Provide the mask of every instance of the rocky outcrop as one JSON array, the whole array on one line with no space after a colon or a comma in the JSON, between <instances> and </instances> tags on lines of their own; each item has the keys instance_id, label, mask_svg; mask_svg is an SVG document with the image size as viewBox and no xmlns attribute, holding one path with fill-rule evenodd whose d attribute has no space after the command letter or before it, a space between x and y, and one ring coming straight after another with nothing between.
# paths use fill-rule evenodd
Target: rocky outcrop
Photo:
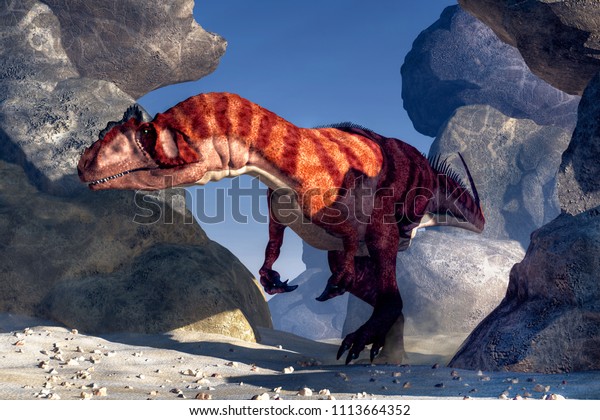
<instances>
[{"instance_id":1,"label":"rocky outcrop","mask_svg":"<svg viewBox=\"0 0 600 420\"><path fill-rule=\"evenodd\" d=\"M256 340L255 327L271 327L267 304L251 273L232 254L206 237L185 206L182 190L145 194L123 191L90 192L77 178L76 165L83 149L91 144L108 121L120 119L124 110L139 96L162 85L198 78L215 68L226 44L219 36L204 32L192 18L192 0L147 2L132 0L122 2L44 1L2 1L0 8L0 51L4 59L0 63L0 245L0 311L44 317L92 333L120 331L155 332L184 328L224 334L247 340Z\"/></svg>"},{"instance_id":2,"label":"rocky outcrop","mask_svg":"<svg viewBox=\"0 0 600 420\"><path fill-rule=\"evenodd\" d=\"M504 42L517 47L532 72L557 88L570 94L580 95L594 75L600 70L600 25L600 7L595 1L549 0L530 0L517 2L506 0L459 0L460 5L489 26Z\"/></svg>"},{"instance_id":3,"label":"rocky outcrop","mask_svg":"<svg viewBox=\"0 0 600 420\"><path fill-rule=\"evenodd\" d=\"M600 94L600 73L592 79L584 93L579 108L577 124L570 143L562 158L562 162L558 175L558 194L562 210L572 215L600 206L600 105L598 101Z\"/></svg>"},{"instance_id":4,"label":"rocky outcrop","mask_svg":"<svg viewBox=\"0 0 600 420\"><path fill-rule=\"evenodd\" d=\"M64 50L80 77L111 81L120 89L136 99L151 91L164 86L198 79L214 71L227 46L225 40L216 34L205 31L194 19L192 14L194 2L189 0L147 2L136 0L96 0L92 8L87 0L43 0L60 22L60 37Z\"/></svg>"},{"instance_id":5,"label":"rocky outcrop","mask_svg":"<svg viewBox=\"0 0 600 420\"><path fill-rule=\"evenodd\" d=\"M397 254L397 279L404 306L405 335L467 334L498 305L505 293L508 281L508 274L512 266L523 258L524 251L517 242L485 239L475 234L458 232L450 228L434 228L419 232L408 249ZM348 307L348 315L343 331L344 335L354 331L367 320L372 311L372 307L351 296Z\"/></svg>"},{"instance_id":6,"label":"rocky outcrop","mask_svg":"<svg viewBox=\"0 0 600 420\"><path fill-rule=\"evenodd\" d=\"M532 371L547 373L600 369L600 289L597 284L600 266L600 206L576 216L564 214L535 232L525 258L512 269L507 293L503 301L473 332L450 363L452 367L487 370Z\"/></svg>"},{"instance_id":7,"label":"rocky outcrop","mask_svg":"<svg viewBox=\"0 0 600 420\"><path fill-rule=\"evenodd\" d=\"M457 108L467 105L490 105L509 117L533 120L537 125L561 127L571 131L575 122L579 97L569 95L553 87L532 73L516 48L501 41L489 27L456 5L445 9L438 20L417 37L401 68L403 103L416 129L426 135L435 137Z\"/></svg>"},{"instance_id":8,"label":"rocky outcrop","mask_svg":"<svg viewBox=\"0 0 600 420\"><path fill-rule=\"evenodd\" d=\"M0 247L3 257L0 261L0 311L43 317L92 333L116 331L159 332L183 327L230 335L244 339L254 339L253 327L271 325L268 307L251 273L228 251L210 240L185 209L184 198L173 189L160 199L152 200L153 196L135 195L130 191L85 192L70 198L60 198L39 191L29 183L20 166L0 161Z\"/></svg>"},{"instance_id":9,"label":"rocky outcrop","mask_svg":"<svg viewBox=\"0 0 600 420\"><path fill-rule=\"evenodd\" d=\"M429 155L447 158L450 166L466 180L465 174L457 152L463 154L475 181L486 217L486 224L483 235L489 238L518 240L525 249L529 242L530 233L556 217L560 212L556 186L556 173L561 161L561 155L569 143L571 132L562 128L553 126L541 126L530 120L511 118L490 106L473 105L459 108L448 122L430 148Z\"/></svg>"},{"instance_id":10,"label":"rocky outcrop","mask_svg":"<svg viewBox=\"0 0 600 420\"><path fill-rule=\"evenodd\" d=\"M199 77L214 69L227 43L217 36L205 33L193 20L191 13L192 1L162 1L150 3L136 0L115 3L108 1L95 2L93 7L82 1L73 2L24 0L3 2L0 8L0 53L3 57L0 66L0 158L21 163L36 186L48 192L64 195L79 193L84 187L76 177L76 164L83 148L91 143L108 121L120 119L124 110L139 96L162 85Z\"/></svg>"}]
</instances>

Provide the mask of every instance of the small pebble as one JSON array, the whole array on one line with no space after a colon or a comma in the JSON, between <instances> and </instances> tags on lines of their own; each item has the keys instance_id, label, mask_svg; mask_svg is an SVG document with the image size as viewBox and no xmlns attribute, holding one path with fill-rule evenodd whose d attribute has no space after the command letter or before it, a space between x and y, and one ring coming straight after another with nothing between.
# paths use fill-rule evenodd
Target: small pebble
<instances>
[{"instance_id":1,"label":"small pebble","mask_svg":"<svg viewBox=\"0 0 600 420\"><path fill-rule=\"evenodd\" d=\"M240 365L236 362L231 361L227 363L226 362L226 366L231 367L237 367Z\"/></svg>"},{"instance_id":2,"label":"small pebble","mask_svg":"<svg viewBox=\"0 0 600 420\"><path fill-rule=\"evenodd\" d=\"M437 363L436 363L430 368L434 369L438 369L439 368L439 364Z\"/></svg>"},{"instance_id":3,"label":"small pebble","mask_svg":"<svg viewBox=\"0 0 600 420\"><path fill-rule=\"evenodd\" d=\"M250 399L253 400L270 400L270 398L269 394L265 392L265 393L257 395L255 395Z\"/></svg>"},{"instance_id":4,"label":"small pebble","mask_svg":"<svg viewBox=\"0 0 600 420\"><path fill-rule=\"evenodd\" d=\"M403 385L403 388L406 389L413 387L411 386L413 385L409 382L405 382Z\"/></svg>"},{"instance_id":5,"label":"small pebble","mask_svg":"<svg viewBox=\"0 0 600 420\"><path fill-rule=\"evenodd\" d=\"M197 394L196 393L195 399L200 400L211 400L212 398L211 394L206 393L202 392Z\"/></svg>"},{"instance_id":6,"label":"small pebble","mask_svg":"<svg viewBox=\"0 0 600 420\"><path fill-rule=\"evenodd\" d=\"M331 395L330 390L328 389L321 389L320 391L319 389L318 395L323 396L327 396Z\"/></svg>"},{"instance_id":7,"label":"small pebble","mask_svg":"<svg viewBox=\"0 0 600 420\"><path fill-rule=\"evenodd\" d=\"M70 332L71 334L76 335L79 333L77 329L72 329Z\"/></svg>"},{"instance_id":8,"label":"small pebble","mask_svg":"<svg viewBox=\"0 0 600 420\"><path fill-rule=\"evenodd\" d=\"M550 386L544 386L540 384L536 384L533 389L536 392L547 392L550 390Z\"/></svg>"},{"instance_id":9,"label":"small pebble","mask_svg":"<svg viewBox=\"0 0 600 420\"><path fill-rule=\"evenodd\" d=\"M92 393L82 392L81 391L80 398L84 400L88 400L92 398Z\"/></svg>"},{"instance_id":10,"label":"small pebble","mask_svg":"<svg viewBox=\"0 0 600 420\"><path fill-rule=\"evenodd\" d=\"M294 372L294 368L291 366L289 366L285 368L284 367L283 372L285 374L290 374Z\"/></svg>"},{"instance_id":11,"label":"small pebble","mask_svg":"<svg viewBox=\"0 0 600 420\"><path fill-rule=\"evenodd\" d=\"M563 396L559 394L552 394L548 395L543 399L548 400L563 400L567 399Z\"/></svg>"},{"instance_id":12,"label":"small pebble","mask_svg":"<svg viewBox=\"0 0 600 420\"><path fill-rule=\"evenodd\" d=\"M298 392L297 395L302 396L312 396L312 390L309 388L303 387L305 388L301 388Z\"/></svg>"},{"instance_id":13,"label":"small pebble","mask_svg":"<svg viewBox=\"0 0 600 420\"><path fill-rule=\"evenodd\" d=\"M280 393L282 389L282 387L280 386L275 388L274 387L273 392L278 393Z\"/></svg>"},{"instance_id":14,"label":"small pebble","mask_svg":"<svg viewBox=\"0 0 600 420\"><path fill-rule=\"evenodd\" d=\"M445 388L445 385L443 383L439 383L434 385L436 386L434 387L439 388Z\"/></svg>"},{"instance_id":15,"label":"small pebble","mask_svg":"<svg viewBox=\"0 0 600 420\"><path fill-rule=\"evenodd\" d=\"M393 372L392 375L392 377L399 377L403 374L400 372Z\"/></svg>"},{"instance_id":16,"label":"small pebble","mask_svg":"<svg viewBox=\"0 0 600 420\"><path fill-rule=\"evenodd\" d=\"M107 388L105 387L101 387L93 390L93 395L95 396L99 396L103 397L107 396Z\"/></svg>"}]
</instances>

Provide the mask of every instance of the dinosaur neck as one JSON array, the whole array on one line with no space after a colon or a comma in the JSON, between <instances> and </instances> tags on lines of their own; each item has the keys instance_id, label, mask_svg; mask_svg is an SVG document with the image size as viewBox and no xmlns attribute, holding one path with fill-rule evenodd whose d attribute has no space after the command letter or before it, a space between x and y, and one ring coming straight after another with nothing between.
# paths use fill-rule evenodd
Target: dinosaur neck
<instances>
[{"instance_id":1,"label":"dinosaur neck","mask_svg":"<svg viewBox=\"0 0 600 420\"><path fill-rule=\"evenodd\" d=\"M466 189L454 180L443 174L438 174L437 179L437 187L432 201L430 205L429 213L432 214L432 219L429 225L437 225L452 226L480 233L483 229L485 222L484 216L479 201L475 198L477 193L473 195ZM471 188L475 188L473 184Z\"/></svg>"},{"instance_id":2,"label":"dinosaur neck","mask_svg":"<svg viewBox=\"0 0 600 420\"><path fill-rule=\"evenodd\" d=\"M183 134L189 144L201 158L205 168L205 175L196 182L202 184L227 177L231 177L247 173L261 176L267 185L280 184L288 184L288 178L293 177L297 144L300 137L300 129L277 115L257 105L234 94L226 93L209 93L192 97L163 113L157 115L154 121L164 127L170 127Z\"/></svg>"}]
</instances>

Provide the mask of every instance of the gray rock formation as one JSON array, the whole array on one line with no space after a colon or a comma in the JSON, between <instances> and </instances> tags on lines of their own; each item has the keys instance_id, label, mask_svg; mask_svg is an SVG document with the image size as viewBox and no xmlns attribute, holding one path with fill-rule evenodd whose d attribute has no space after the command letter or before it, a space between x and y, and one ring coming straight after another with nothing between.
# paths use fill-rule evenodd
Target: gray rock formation
<instances>
[{"instance_id":1,"label":"gray rock formation","mask_svg":"<svg viewBox=\"0 0 600 420\"><path fill-rule=\"evenodd\" d=\"M414 42L411 50L406 56L401 72L403 81L402 90L403 103L416 129L423 134L434 137L457 108L466 105L482 104L494 107L509 117L531 119L539 125L557 126L573 130L579 97L566 94L531 73L517 49L501 41L489 27L456 5L444 9L439 20L421 33Z\"/></svg>"},{"instance_id":2,"label":"gray rock formation","mask_svg":"<svg viewBox=\"0 0 600 420\"><path fill-rule=\"evenodd\" d=\"M499 304L505 294L508 281L508 274L512 266L523 258L524 252L520 245L514 241L484 239L479 235L459 232L450 228L432 228L419 232L408 250L397 254L397 274L398 286L403 300L406 335L467 334ZM343 331L344 335L354 331L367 320L372 311L372 307L351 296L348 307L348 315Z\"/></svg>"},{"instance_id":3,"label":"gray rock formation","mask_svg":"<svg viewBox=\"0 0 600 420\"><path fill-rule=\"evenodd\" d=\"M505 42L518 48L532 72L557 88L569 94L581 95L590 80L600 69L600 5L594 1L552 0L527 0L523 1L501 0L459 0L460 5L488 25Z\"/></svg>"},{"instance_id":4,"label":"gray rock formation","mask_svg":"<svg viewBox=\"0 0 600 420\"><path fill-rule=\"evenodd\" d=\"M21 163L36 186L54 194L68 195L81 191L84 187L76 177L76 164L83 148L95 140L108 121L120 119L124 110L133 103L133 98L141 95L159 86L201 76L215 67L226 44L221 38L205 33L193 20L191 13L193 1L161 2L126 1L118 3L107 1L93 3L103 7L90 7L82 1L48 1L49 6L37 0L11 1L0 2L0 53L3 59L0 63L0 158ZM182 42L186 47L179 48Z\"/></svg>"},{"instance_id":5,"label":"gray rock formation","mask_svg":"<svg viewBox=\"0 0 600 420\"><path fill-rule=\"evenodd\" d=\"M562 162L558 176L558 193L562 211L575 215L600 205L600 106L598 102L600 95L600 74L597 74L592 80L584 92L582 99L579 106L578 121L571 142L562 157Z\"/></svg>"},{"instance_id":6,"label":"gray rock formation","mask_svg":"<svg viewBox=\"0 0 600 420\"><path fill-rule=\"evenodd\" d=\"M0 245L3 257L0 261L0 311L45 317L88 332L130 331L143 332L157 332L180 328L222 333L244 339L254 339L253 327L271 327L270 316L266 302L251 273L227 250L209 239L185 209L184 198L171 189L164 199L150 201L153 196L136 196L130 191L85 192L74 197L56 197L40 191L30 184L19 166L0 160Z\"/></svg>"},{"instance_id":7,"label":"gray rock formation","mask_svg":"<svg viewBox=\"0 0 600 420\"><path fill-rule=\"evenodd\" d=\"M163 86L198 79L214 71L226 47L226 41L218 35L207 32L199 26L192 16L194 0L160 1L146 2L138 0L96 0L92 8L87 0L43 0L60 22L60 39L69 59L81 77L111 81L122 90L136 99L151 91Z\"/></svg>"},{"instance_id":8,"label":"gray rock formation","mask_svg":"<svg viewBox=\"0 0 600 420\"><path fill-rule=\"evenodd\" d=\"M141 0L120 2L46 1L0 1L0 54L0 163L0 311L46 317L86 332L130 331L155 332L184 328L220 333L255 341L254 327L271 327L269 309L251 274L230 252L209 240L186 209L180 190L143 195L128 191L91 192L78 179L75 168L83 148L91 144L108 121L120 119L124 110L140 95L165 84L197 78L213 70L226 44L219 36L205 33L192 19L192 0L147 2Z\"/></svg>"},{"instance_id":9,"label":"gray rock formation","mask_svg":"<svg viewBox=\"0 0 600 420\"><path fill-rule=\"evenodd\" d=\"M302 259L306 266L306 271L294 279L290 281L289 285L298 285L297 289L293 292L275 295L268 302L274 328L278 330L285 331L314 340L340 338L342 329L346 315L348 300L348 294L321 303L315 299L325 287L327 281L331 274L327 262L327 252L315 249L304 242Z\"/></svg>"},{"instance_id":10,"label":"gray rock formation","mask_svg":"<svg viewBox=\"0 0 600 420\"><path fill-rule=\"evenodd\" d=\"M227 334L246 339L254 338L253 327L271 325L269 311L263 296L252 275L230 252L210 240L185 209L184 198L171 189L163 199L150 201L153 196L136 196L130 191L85 192L73 197L56 197L39 191L29 183L21 167L0 160L0 247L3 257L0 261L0 311L45 317L88 332L128 331L147 332L165 331L182 327Z\"/></svg>"},{"instance_id":11,"label":"gray rock formation","mask_svg":"<svg viewBox=\"0 0 600 420\"><path fill-rule=\"evenodd\" d=\"M459 108L449 121L431 146L430 154L448 158L448 163L467 181L462 164L456 153L460 151L468 164L481 198L486 220L486 226L483 235L489 238L518 240L526 249L530 233L556 217L560 212L556 188L556 171L560 164L562 154L570 141L571 131L552 126L541 126L530 120L510 118L492 107L483 105L473 105Z\"/></svg>"},{"instance_id":12,"label":"gray rock formation","mask_svg":"<svg viewBox=\"0 0 600 420\"><path fill-rule=\"evenodd\" d=\"M600 264L600 206L576 216L563 214L534 233L531 244L523 261L512 268L507 294L503 301L472 333L450 363L453 367L470 369L519 371L549 373L600 369L600 290L598 283Z\"/></svg>"}]
</instances>

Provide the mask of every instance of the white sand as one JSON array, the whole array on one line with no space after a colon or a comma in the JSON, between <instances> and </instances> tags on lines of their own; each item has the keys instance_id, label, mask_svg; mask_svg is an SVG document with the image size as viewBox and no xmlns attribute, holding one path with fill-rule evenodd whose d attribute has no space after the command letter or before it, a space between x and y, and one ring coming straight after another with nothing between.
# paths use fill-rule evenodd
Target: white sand
<instances>
[{"instance_id":1,"label":"white sand","mask_svg":"<svg viewBox=\"0 0 600 420\"><path fill-rule=\"evenodd\" d=\"M442 399L471 397L497 399L503 394L510 399L518 395L538 399L554 393L569 399L600 399L600 372L589 372L551 375L498 372L476 372L443 367L464 337L408 337L406 341L410 365L399 366L359 364L346 366L335 359L338 343L316 342L278 331L261 330L262 344L250 343L222 336L178 331L161 335L112 334L99 337L76 333L46 321L0 313L0 400L50 398L68 400L87 398L96 399L194 399L200 392L209 395L213 400L228 399L245 400L264 393L284 399L319 399L318 391L326 389L337 399L416 399L429 398ZM299 396L297 391L305 386L313 391L313 396ZM283 369L292 366L293 373L284 374ZM437 363L442 367L432 368Z\"/></svg>"}]
</instances>

